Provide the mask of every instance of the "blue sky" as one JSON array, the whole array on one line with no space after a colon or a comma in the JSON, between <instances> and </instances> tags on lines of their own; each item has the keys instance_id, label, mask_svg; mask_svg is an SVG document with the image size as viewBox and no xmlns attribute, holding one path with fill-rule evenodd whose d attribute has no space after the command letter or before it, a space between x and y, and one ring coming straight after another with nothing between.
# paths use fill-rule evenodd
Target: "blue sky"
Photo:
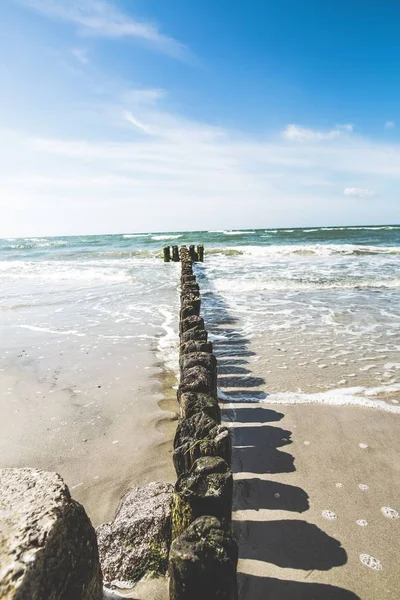
<instances>
[{"instance_id":1,"label":"blue sky","mask_svg":"<svg viewBox=\"0 0 400 600\"><path fill-rule=\"evenodd\" d=\"M400 223L400 39L398 34L400 4L391 0L279 0L217 0L170 0L8 0L1 4L0 11L0 180L0 236L52 235L181 229L204 229Z\"/></svg>"}]
</instances>

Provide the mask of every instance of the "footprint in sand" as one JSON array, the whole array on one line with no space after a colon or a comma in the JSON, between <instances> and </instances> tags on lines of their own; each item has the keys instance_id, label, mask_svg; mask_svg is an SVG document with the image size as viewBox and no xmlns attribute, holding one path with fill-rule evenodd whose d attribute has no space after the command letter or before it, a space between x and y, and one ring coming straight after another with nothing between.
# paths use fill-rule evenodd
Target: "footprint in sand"
<instances>
[{"instance_id":1,"label":"footprint in sand","mask_svg":"<svg viewBox=\"0 0 400 600\"><path fill-rule=\"evenodd\" d=\"M383 568L381 562L377 559L367 554L361 554L360 557L360 561L366 566L374 570L382 570Z\"/></svg>"},{"instance_id":2,"label":"footprint in sand","mask_svg":"<svg viewBox=\"0 0 400 600\"><path fill-rule=\"evenodd\" d=\"M327 519L330 520L335 520L337 519L337 515L333 512L329 510L326 510L322 511L322 516Z\"/></svg>"},{"instance_id":3,"label":"footprint in sand","mask_svg":"<svg viewBox=\"0 0 400 600\"><path fill-rule=\"evenodd\" d=\"M392 519L397 519L399 518L399 514L396 510L389 507L382 507L381 510L382 514L387 518Z\"/></svg>"}]
</instances>

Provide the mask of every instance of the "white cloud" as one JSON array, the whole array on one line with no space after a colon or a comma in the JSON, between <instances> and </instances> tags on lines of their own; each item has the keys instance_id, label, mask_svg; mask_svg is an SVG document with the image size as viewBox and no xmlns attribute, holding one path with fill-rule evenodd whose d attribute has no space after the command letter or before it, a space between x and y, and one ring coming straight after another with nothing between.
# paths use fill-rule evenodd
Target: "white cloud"
<instances>
[{"instance_id":1,"label":"white cloud","mask_svg":"<svg viewBox=\"0 0 400 600\"><path fill-rule=\"evenodd\" d=\"M335 139L347 133L351 133L353 130L353 125L349 124L339 125L332 129L327 131L316 130L299 126L294 124L289 124L282 133L282 136L289 141L304 142L311 142Z\"/></svg>"},{"instance_id":2,"label":"white cloud","mask_svg":"<svg viewBox=\"0 0 400 600\"><path fill-rule=\"evenodd\" d=\"M385 129L390 129L395 128L395 123L392 121L387 121L385 124Z\"/></svg>"},{"instance_id":3,"label":"white cloud","mask_svg":"<svg viewBox=\"0 0 400 600\"><path fill-rule=\"evenodd\" d=\"M150 135L151 135L151 128L150 128L146 125L134 117L131 112L127 111L124 114L126 120L137 128L146 133Z\"/></svg>"},{"instance_id":4,"label":"white cloud","mask_svg":"<svg viewBox=\"0 0 400 600\"><path fill-rule=\"evenodd\" d=\"M172 38L161 33L156 25L152 23L133 19L107 0L15 0L21 4L43 14L49 18L72 23L77 26L80 34L88 36L96 36L109 38L134 37L144 40L159 50L177 58L186 58L187 50L185 46Z\"/></svg>"},{"instance_id":5,"label":"white cloud","mask_svg":"<svg viewBox=\"0 0 400 600\"><path fill-rule=\"evenodd\" d=\"M366 188L356 188L352 187L354 188L345 188L344 191L344 195L347 196L357 197L364 198L372 198L376 196L377 195L375 190Z\"/></svg>"},{"instance_id":6,"label":"white cloud","mask_svg":"<svg viewBox=\"0 0 400 600\"><path fill-rule=\"evenodd\" d=\"M228 228L358 223L361 219L356 202L348 201L352 197L373 198L375 188L380 190L380 201L364 202L362 220L366 222L400 222L397 190L400 183L400 145L371 142L357 135L339 135L335 140L318 138L318 143L291 144L271 136L263 140L182 116L164 108L162 91L138 89L119 92L111 105L104 106L103 101L90 106L90 128L79 136L30 137L1 132L3 143L0 147L0 205L2 213L0 236L124 231L128 229L145 230ZM346 188L342 197L336 194L352 177L359 187ZM103 133L97 140L89 136L93 128ZM198 207L194 226L192 207ZM65 113L64 126L73 115Z\"/></svg>"},{"instance_id":7,"label":"white cloud","mask_svg":"<svg viewBox=\"0 0 400 600\"><path fill-rule=\"evenodd\" d=\"M82 48L75 48L70 50L70 52L75 59L82 64L85 65L89 63L89 58L87 50Z\"/></svg>"},{"instance_id":8,"label":"white cloud","mask_svg":"<svg viewBox=\"0 0 400 600\"><path fill-rule=\"evenodd\" d=\"M154 105L167 95L166 94L165 90L159 88L149 89L134 89L126 91L121 94L121 101L127 104L131 105Z\"/></svg>"}]
</instances>

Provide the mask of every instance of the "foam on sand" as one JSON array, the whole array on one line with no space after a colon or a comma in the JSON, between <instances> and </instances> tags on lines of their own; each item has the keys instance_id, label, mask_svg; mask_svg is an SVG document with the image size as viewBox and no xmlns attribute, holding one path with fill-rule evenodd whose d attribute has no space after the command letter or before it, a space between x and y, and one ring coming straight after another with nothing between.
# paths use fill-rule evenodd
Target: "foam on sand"
<instances>
[{"instance_id":1,"label":"foam on sand","mask_svg":"<svg viewBox=\"0 0 400 600\"><path fill-rule=\"evenodd\" d=\"M381 562L377 559L367 554L362 554L361 553L360 558L361 563L370 568L373 570L382 570L383 568Z\"/></svg>"}]
</instances>

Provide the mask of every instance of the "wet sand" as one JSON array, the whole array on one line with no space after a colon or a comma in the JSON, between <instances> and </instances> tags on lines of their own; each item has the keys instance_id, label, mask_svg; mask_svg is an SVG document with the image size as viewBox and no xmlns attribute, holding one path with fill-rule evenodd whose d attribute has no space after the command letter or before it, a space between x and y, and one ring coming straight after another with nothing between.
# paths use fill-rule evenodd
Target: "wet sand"
<instances>
[{"instance_id":1,"label":"wet sand","mask_svg":"<svg viewBox=\"0 0 400 600\"><path fill-rule=\"evenodd\" d=\"M151 344L135 345L130 341L114 345L110 342L82 350L81 339L64 339L60 345L57 339L31 332L26 332L23 339L2 339L0 391L0 420L2 424L2 434L0 442L0 467L19 467L28 466L58 472L68 485L74 498L82 503L95 526L112 518L120 498L128 487L156 480L173 482L175 478L172 463L172 439L175 428L174 376L165 372L157 360Z\"/></svg>"}]
</instances>

